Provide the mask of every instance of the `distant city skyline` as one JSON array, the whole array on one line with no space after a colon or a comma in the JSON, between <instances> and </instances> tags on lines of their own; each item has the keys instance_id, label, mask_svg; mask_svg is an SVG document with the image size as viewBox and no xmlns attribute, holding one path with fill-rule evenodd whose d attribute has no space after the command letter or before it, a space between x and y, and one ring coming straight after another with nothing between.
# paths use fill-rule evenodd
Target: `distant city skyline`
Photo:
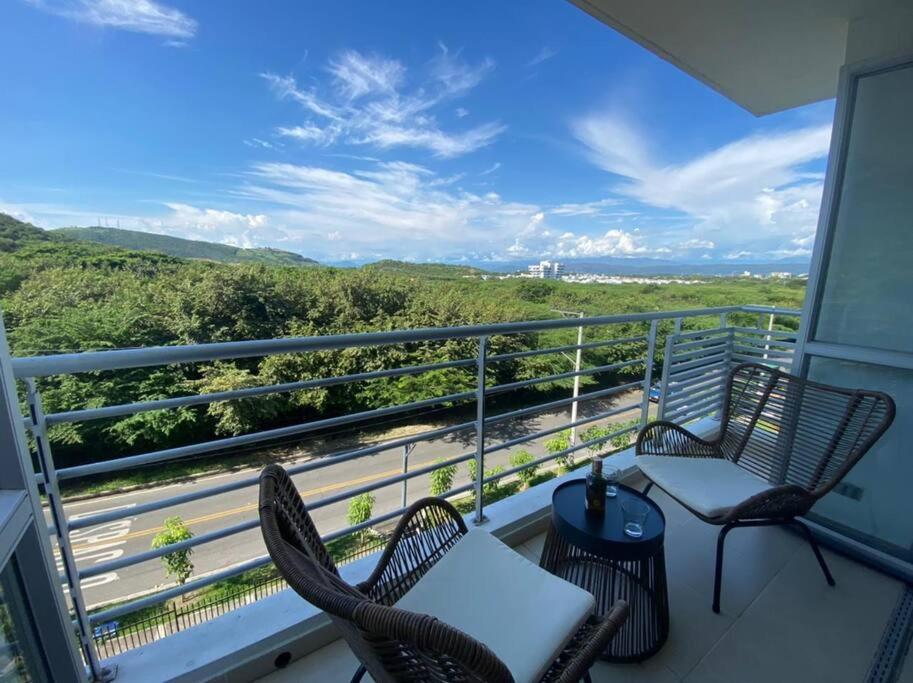
<instances>
[{"instance_id":1,"label":"distant city skyline","mask_svg":"<svg viewBox=\"0 0 913 683\"><path fill-rule=\"evenodd\" d=\"M409 0L388 5L280 2L235 6L174 0L13 0L0 7L5 33L0 55L16 67L0 74L6 104L0 115L0 141L6 162L0 170L0 210L43 227L101 224L239 246L280 248L325 262L364 262L387 258L417 261L499 263L545 259L652 258L693 263L803 261L811 254L834 109L831 100L759 120L566 2L430 4Z\"/></svg>"}]
</instances>

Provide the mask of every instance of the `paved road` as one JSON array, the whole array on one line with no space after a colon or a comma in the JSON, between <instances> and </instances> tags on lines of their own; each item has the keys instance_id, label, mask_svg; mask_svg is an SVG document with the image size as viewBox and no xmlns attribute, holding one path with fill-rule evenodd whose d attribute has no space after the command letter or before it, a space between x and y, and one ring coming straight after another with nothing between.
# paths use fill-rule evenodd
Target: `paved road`
<instances>
[{"instance_id":1,"label":"paved road","mask_svg":"<svg viewBox=\"0 0 913 683\"><path fill-rule=\"evenodd\" d=\"M197 536L257 518L257 488L249 487L242 489L72 532L71 537L78 567L86 567L148 550L167 516L179 515ZM294 479L307 503L342 491L402 473L402 448L397 448L355 460L297 475ZM87 579L83 584L87 603L91 606L135 596L169 585L159 559L149 561ZM199 478L195 481L69 503L65 507L69 519L136 505L251 476L254 469ZM194 576L201 576L264 554L265 550L258 527L194 548ZM409 458L409 469L416 469L445 457L450 458L475 449L472 431L418 443ZM503 424L490 438L493 443L557 426L570 420L567 410ZM346 527L347 500L315 511L313 516L322 534ZM374 491L376 515L396 509L401 505L402 483L396 483ZM612 407L640 403L641 391L632 391L607 401L594 401L581 405L581 416L606 411ZM545 454L544 443L551 435L489 456L486 467L507 463L511 452L525 448L538 457ZM428 494L429 480L426 474L408 481L408 502ZM618 423L635 418L639 413L631 411L610 418L602 423ZM455 487L468 483L468 469L461 464L456 475Z\"/></svg>"}]
</instances>

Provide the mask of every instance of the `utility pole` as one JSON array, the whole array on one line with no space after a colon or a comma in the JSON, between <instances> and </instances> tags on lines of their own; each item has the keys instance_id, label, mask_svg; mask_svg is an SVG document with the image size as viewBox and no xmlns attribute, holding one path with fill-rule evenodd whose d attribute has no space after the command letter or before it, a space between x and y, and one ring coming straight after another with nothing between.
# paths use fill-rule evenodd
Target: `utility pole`
<instances>
[{"instance_id":1,"label":"utility pole","mask_svg":"<svg viewBox=\"0 0 913 683\"><path fill-rule=\"evenodd\" d=\"M402 455L403 474L408 474L408 464L409 456L414 449L416 445L414 442L403 446ZM407 488L408 480L404 479L402 482L402 507L404 510L407 506Z\"/></svg>"},{"instance_id":2,"label":"utility pole","mask_svg":"<svg viewBox=\"0 0 913 683\"><path fill-rule=\"evenodd\" d=\"M581 347L583 342L583 325L577 327L577 345L574 363L574 372L575 372L572 396L574 400L571 405L571 416L570 421L572 424L577 421L578 409L578 403L577 399L579 395L580 381L580 377L579 373L581 369L582 357L582 351ZM554 310L565 318L575 316L581 319L585 316L583 311L577 312L558 310ZM570 427L570 446L576 446L577 426Z\"/></svg>"}]
</instances>

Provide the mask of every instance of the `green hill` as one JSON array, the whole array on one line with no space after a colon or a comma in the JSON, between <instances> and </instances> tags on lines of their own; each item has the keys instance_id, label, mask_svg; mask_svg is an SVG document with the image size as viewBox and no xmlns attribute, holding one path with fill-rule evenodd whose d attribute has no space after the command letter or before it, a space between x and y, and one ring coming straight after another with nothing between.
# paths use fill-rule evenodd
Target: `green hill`
<instances>
[{"instance_id":1,"label":"green hill","mask_svg":"<svg viewBox=\"0 0 913 683\"><path fill-rule=\"evenodd\" d=\"M51 233L82 241L87 241L143 251L155 251L182 258L195 259L234 263L258 263L283 266L311 266L318 265L316 261L291 252L269 248L241 248L232 246L124 229L96 227L54 229Z\"/></svg>"},{"instance_id":2,"label":"green hill","mask_svg":"<svg viewBox=\"0 0 913 683\"><path fill-rule=\"evenodd\" d=\"M382 260L377 262L364 265L364 269L384 272L393 274L434 279L452 279L470 277L480 277L489 273L476 267L435 263L415 263L393 260Z\"/></svg>"}]
</instances>

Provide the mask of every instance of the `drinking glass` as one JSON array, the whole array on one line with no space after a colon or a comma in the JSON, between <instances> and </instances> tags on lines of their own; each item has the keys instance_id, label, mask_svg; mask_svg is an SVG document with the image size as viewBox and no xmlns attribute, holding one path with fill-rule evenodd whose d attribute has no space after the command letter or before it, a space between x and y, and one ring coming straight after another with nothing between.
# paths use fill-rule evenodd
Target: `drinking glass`
<instances>
[{"instance_id":1,"label":"drinking glass","mask_svg":"<svg viewBox=\"0 0 913 683\"><path fill-rule=\"evenodd\" d=\"M621 502L621 507L623 523L623 530L626 535L633 538L642 538L644 531L644 526L650 509L648 504L635 498L627 498Z\"/></svg>"},{"instance_id":2,"label":"drinking glass","mask_svg":"<svg viewBox=\"0 0 913 683\"><path fill-rule=\"evenodd\" d=\"M606 490L606 498L616 498L618 491L618 481L620 477L620 470L617 468L608 467L604 475L607 483Z\"/></svg>"}]
</instances>

